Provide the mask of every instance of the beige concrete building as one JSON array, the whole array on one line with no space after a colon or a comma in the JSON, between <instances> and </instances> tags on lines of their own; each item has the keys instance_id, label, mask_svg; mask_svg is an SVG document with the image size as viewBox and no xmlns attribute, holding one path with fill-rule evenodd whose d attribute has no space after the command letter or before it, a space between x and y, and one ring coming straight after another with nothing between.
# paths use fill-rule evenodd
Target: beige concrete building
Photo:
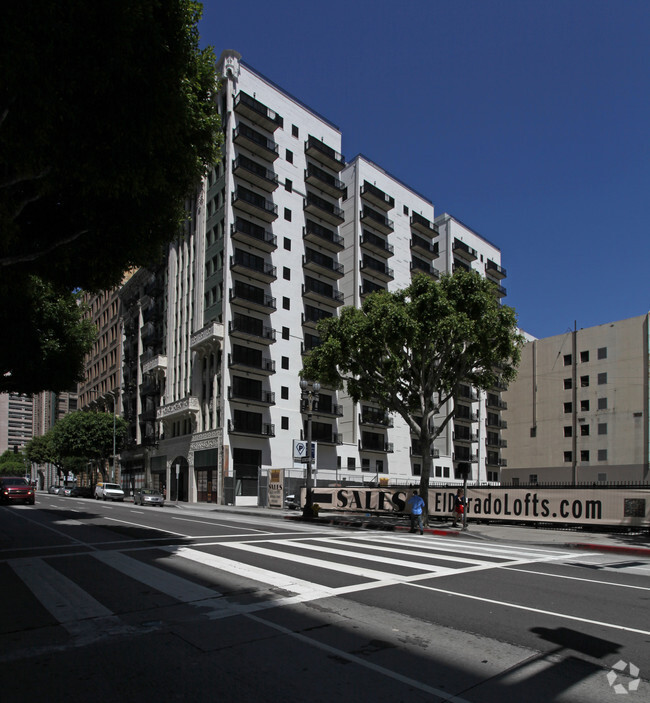
<instances>
[{"instance_id":1,"label":"beige concrete building","mask_svg":"<svg viewBox=\"0 0 650 703\"><path fill-rule=\"evenodd\" d=\"M646 315L528 342L523 350L518 377L503 396L508 408L502 414L507 423L507 469L502 469L502 482L586 482L649 481L649 394L648 351L649 315Z\"/></svg>"}]
</instances>

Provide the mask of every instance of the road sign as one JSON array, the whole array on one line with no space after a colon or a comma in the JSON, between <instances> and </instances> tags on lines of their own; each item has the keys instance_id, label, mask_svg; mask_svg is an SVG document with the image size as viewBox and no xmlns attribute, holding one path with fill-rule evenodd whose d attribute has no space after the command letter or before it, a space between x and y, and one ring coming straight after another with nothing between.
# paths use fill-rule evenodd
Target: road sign
<instances>
[{"instance_id":1,"label":"road sign","mask_svg":"<svg viewBox=\"0 0 650 703\"><path fill-rule=\"evenodd\" d=\"M308 444L306 441L298 440L293 440L293 457L295 462L307 463L308 457ZM315 462L316 458L316 442L311 442L311 454L312 462Z\"/></svg>"}]
</instances>

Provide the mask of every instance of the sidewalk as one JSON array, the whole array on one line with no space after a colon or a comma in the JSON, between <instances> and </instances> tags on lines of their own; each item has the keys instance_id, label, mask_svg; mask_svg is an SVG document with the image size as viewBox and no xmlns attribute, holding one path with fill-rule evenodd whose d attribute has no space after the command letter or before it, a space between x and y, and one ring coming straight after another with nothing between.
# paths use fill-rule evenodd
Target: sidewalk
<instances>
[{"instance_id":1,"label":"sidewalk","mask_svg":"<svg viewBox=\"0 0 650 703\"><path fill-rule=\"evenodd\" d=\"M453 528L450 521L435 522L425 528L425 534L448 537L456 539L513 542L528 546L585 550L590 550L650 558L650 535L648 530L635 532L614 532L577 530L505 524L476 523L469 520L467 530ZM376 516L348 513L323 513L311 523L317 525L332 525L347 529L408 532L410 528L408 518L400 516ZM301 511L247 506L217 505L202 503L177 503L169 502L167 506L190 512L229 512L237 514L296 521L302 521Z\"/></svg>"}]
</instances>

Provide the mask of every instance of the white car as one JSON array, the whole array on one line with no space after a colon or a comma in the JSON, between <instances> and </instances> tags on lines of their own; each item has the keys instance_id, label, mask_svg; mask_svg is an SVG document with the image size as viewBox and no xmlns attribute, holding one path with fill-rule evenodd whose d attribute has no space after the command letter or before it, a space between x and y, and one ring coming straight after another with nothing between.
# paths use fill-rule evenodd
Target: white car
<instances>
[{"instance_id":1,"label":"white car","mask_svg":"<svg viewBox=\"0 0 650 703\"><path fill-rule=\"evenodd\" d=\"M95 499L99 499L117 501L124 501L124 492L120 484L99 482L96 486L94 495Z\"/></svg>"}]
</instances>

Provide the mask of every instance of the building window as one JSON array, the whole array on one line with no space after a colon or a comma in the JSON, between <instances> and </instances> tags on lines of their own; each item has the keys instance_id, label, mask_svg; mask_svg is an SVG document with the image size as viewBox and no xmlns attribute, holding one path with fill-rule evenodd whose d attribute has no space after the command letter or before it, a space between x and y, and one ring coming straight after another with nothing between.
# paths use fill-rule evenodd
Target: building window
<instances>
[{"instance_id":1,"label":"building window","mask_svg":"<svg viewBox=\"0 0 650 703\"><path fill-rule=\"evenodd\" d=\"M286 327L282 327L282 339L287 340L289 340L290 336L290 328Z\"/></svg>"},{"instance_id":2,"label":"building window","mask_svg":"<svg viewBox=\"0 0 650 703\"><path fill-rule=\"evenodd\" d=\"M581 363L585 363L589 362L589 351L581 351L580 354L580 359Z\"/></svg>"},{"instance_id":3,"label":"building window","mask_svg":"<svg viewBox=\"0 0 650 703\"><path fill-rule=\"evenodd\" d=\"M533 438L537 436L537 428L536 426L530 428L530 437Z\"/></svg>"},{"instance_id":4,"label":"building window","mask_svg":"<svg viewBox=\"0 0 650 703\"><path fill-rule=\"evenodd\" d=\"M442 477L442 466L435 466L435 476L438 477Z\"/></svg>"},{"instance_id":5,"label":"building window","mask_svg":"<svg viewBox=\"0 0 650 703\"><path fill-rule=\"evenodd\" d=\"M281 390L281 398L287 400L289 399L289 388L282 385Z\"/></svg>"},{"instance_id":6,"label":"building window","mask_svg":"<svg viewBox=\"0 0 650 703\"><path fill-rule=\"evenodd\" d=\"M284 219L287 221L291 221L292 217L292 213L290 209L288 208L284 208Z\"/></svg>"},{"instance_id":7,"label":"building window","mask_svg":"<svg viewBox=\"0 0 650 703\"><path fill-rule=\"evenodd\" d=\"M588 425L582 425L581 424L580 429L581 436L589 436L590 432L590 426Z\"/></svg>"},{"instance_id":8,"label":"building window","mask_svg":"<svg viewBox=\"0 0 650 703\"><path fill-rule=\"evenodd\" d=\"M564 366L570 366L572 363L572 355L570 354L565 354L564 357Z\"/></svg>"},{"instance_id":9,"label":"building window","mask_svg":"<svg viewBox=\"0 0 650 703\"><path fill-rule=\"evenodd\" d=\"M281 358L281 365L282 369L287 370L289 369L289 357L283 356Z\"/></svg>"},{"instance_id":10,"label":"building window","mask_svg":"<svg viewBox=\"0 0 650 703\"><path fill-rule=\"evenodd\" d=\"M415 462L412 466L412 475L416 476L420 476L421 474L421 464Z\"/></svg>"},{"instance_id":11,"label":"building window","mask_svg":"<svg viewBox=\"0 0 650 703\"><path fill-rule=\"evenodd\" d=\"M292 125L292 136L296 138L300 137L299 136L299 129L297 125L293 124Z\"/></svg>"},{"instance_id":12,"label":"building window","mask_svg":"<svg viewBox=\"0 0 650 703\"><path fill-rule=\"evenodd\" d=\"M292 192L292 180L288 179L285 179L285 190L290 193Z\"/></svg>"},{"instance_id":13,"label":"building window","mask_svg":"<svg viewBox=\"0 0 650 703\"><path fill-rule=\"evenodd\" d=\"M530 474L529 477L529 483L535 485L538 483L538 475L536 474Z\"/></svg>"},{"instance_id":14,"label":"building window","mask_svg":"<svg viewBox=\"0 0 650 703\"><path fill-rule=\"evenodd\" d=\"M347 462L347 466L348 470L356 470L356 461L354 457L348 457Z\"/></svg>"},{"instance_id":15,"label":"building window","mask_svg":"<svg viewBox=\"0 0 650 703\"><path fill-rule=\"evenodd\" d=\"M608 402L606 397L602 398L598 398L598 410L602 410L607 409L608 405Z\"/></svg>"},{"instance_id":16,"label":"building window","mask_svg":"<svg viewBox=\"0 0 650 703\"><path fill-rule=\"evenodd\" d=\"M565 378L564 381L564 388L565 390L572 389L572 379L570 378Z\"/></svg>"},{"instance_id":17,"label":"building window","mask_svg":"<svg viewBox=\"0 0 650 703\"><path fill-rule=\"evenodd\" d=\"M403 214L405 215L409 215L409 209L405 204L403 207Z\"/></svg>"},{"instance_id":18,"label":"building window","mask_svg":"<svg viewBox=\"0 0 650 703\"><path fill-rule=\"evenodd\" d=\"M597 480L602 483L607 481L607 474L605 473L598 473L598 477Z\"/></svg>"},{"instance_id":19,"label":"building window","mask_svg":"<svg viewBox=\"0 0 650 703\"><path fill-rule=\"evenodd\" d=\"M568 414L572 412L572 403L570 402L565 402L564 405L564 413L567 414Z\"/></svg>"},{"instance_id":20,"label":"building window","mask_svg":"<svg viewBox=\"0 0 650 703\"><path fill-rule=\"evenodd\" d=\"M599 461L607 461L608 456L607 453L607 449L599 449L597 454L598 460Z\"/></svg>"},{"instance_id":21,"label":"building window","mask_svg":"<svg viewBox=\"0 0 650 703\"><path fill-rule=\"evenodd\" d=\"M570 426L564 426L564 437L572 437L572 427Z\"/></svg>"},{"instance_id":22,"label":"building window","mask_svg":"<svg viewBox=\"0 0 650 703\"><path fill-rule=\"evenodd\" d=\"M289 238L285 237L284 240L284 249L290 251L291 249L291 241Z\"/></svg>"},{"instance_id":23,"label":"building window","mask_svg":"<svg viewBox=\"0 0 650 703\"><path fill-rule=\"evenodd\" d=\"M289 418L285 416L281 416L281 429L284 430L288 430L289 428Z\"/></svg>"},{"instance_id":24,"label":"building window","mask_svg":"<svg viewBox=\"0 0 650 703\"><path fill-rule=\"evenodd\" d=\"M580 401L581 411L584 412L588 412L590 408L590 402L587 398L586 400L582 400Z\"/></svg>"},{"instance_id":25,"label":"building window","mask_svg":"<svg viewBox=\"0 0 650 703\"><path fill-rule=\"evenodd\" d=\"M384 471L384 462L385 461L377 459L379 460L376 460L376 472L379 473L383 473Z\"/></svg>"},{"instance_id":26,"label":"building window","mask_svg":"<svg viewBox=\"0 0 650 703\"><path fill-rule=\"evenodd\" d=\"M362 458L362 462L361 469L364 472L369 472L370 470L370 459L366 458Z\"/></svg>"},{"instance_id":27,"label":"building window","mask_svg":"<svg viewBox=\"0 0 650 703\"><path fill-rule=\"evenodd\" d=\"M292 163L293 163L293 152L287 149L286 152L286 158L287 162Z\"/></svg>"},{"instance_id":28,"label":"building window","mask_svg":"<svg viewBox=\"0 0 650 703\"><path fill-rule=\"evenodd\" d=\"M581 450L580 454L580 458L581 462L589 462L589 457L590 455L589 450Z\"/></svg>"},{"instance_id":29,"label":"building window","mask_svg":"<svg viewBox=\"0 0 650 703\"><path fill-rule=\"evenodd\" d=\"M585 375L580 377L580 383L581 387L589 387L589 375Z\"/></svg>"},{"instance_id":30,"label":"building window","mask_svg":"<svg viewBox=\"0 0 650 703\"><path fill-rule=\"evenodd\" d=\"M601 347L603 348L598 348L597 355L597 356L599 360L606 359L607 357L607 347Z\"/></svg>"},{"instance_id":31,"label":"building window","mask_svg":"<svg viewBox=\"0 0 650 703\"><path fill-rule=\"evenodd\" d=\"M283 267L283 278L286 280L290 280L291 270L289 267Z\"/></svg>"},{"instance_id":32,"label":"building window","mask_svg":"<svg viewBox=\"0 0 650 703\"><path fill-rule=\"evenodd\" d=\"M598 435L605 435L608 433L607 430L607 423L598 423Z\"/></svg>"},{"instance_id":33,"label":"building window","mask_svg":"<svg viewBox=\"0 0 650 703\"><path fill-rule=\"evenodd\" d=\"M570 451L564 451L564 462L568 462L568 463L572 462L572 452Z\"/></svg>"},{"instance_id":34,"label":"building window","mask_svg":"<svg viewBox=\"0 0 650 703\"><path fill-rule=\"evenodd\" d=\"M290 298L285 296L283 298L283 309L288 310L290 310Z\"/></svg>"},{"instance_id":35,"label":"building window","mask_svg":"<svg viewBox=\"0 0 650 703\"><path fill-rule=\"evenodd\" d=\"M443 468L443 478L449 478L450 476L450 468L446 466L444 467Z\"/></svg>"},{"instance_id":36,"label":"building window","mask_svg":"<svg viewBox=\"0 0 650 703\"><path fill-rule=\"evenodd\" d=\"M602 385L607 384L607 372L603 372L598 374L598 385Z\"/></svg>"}]
</instances>

